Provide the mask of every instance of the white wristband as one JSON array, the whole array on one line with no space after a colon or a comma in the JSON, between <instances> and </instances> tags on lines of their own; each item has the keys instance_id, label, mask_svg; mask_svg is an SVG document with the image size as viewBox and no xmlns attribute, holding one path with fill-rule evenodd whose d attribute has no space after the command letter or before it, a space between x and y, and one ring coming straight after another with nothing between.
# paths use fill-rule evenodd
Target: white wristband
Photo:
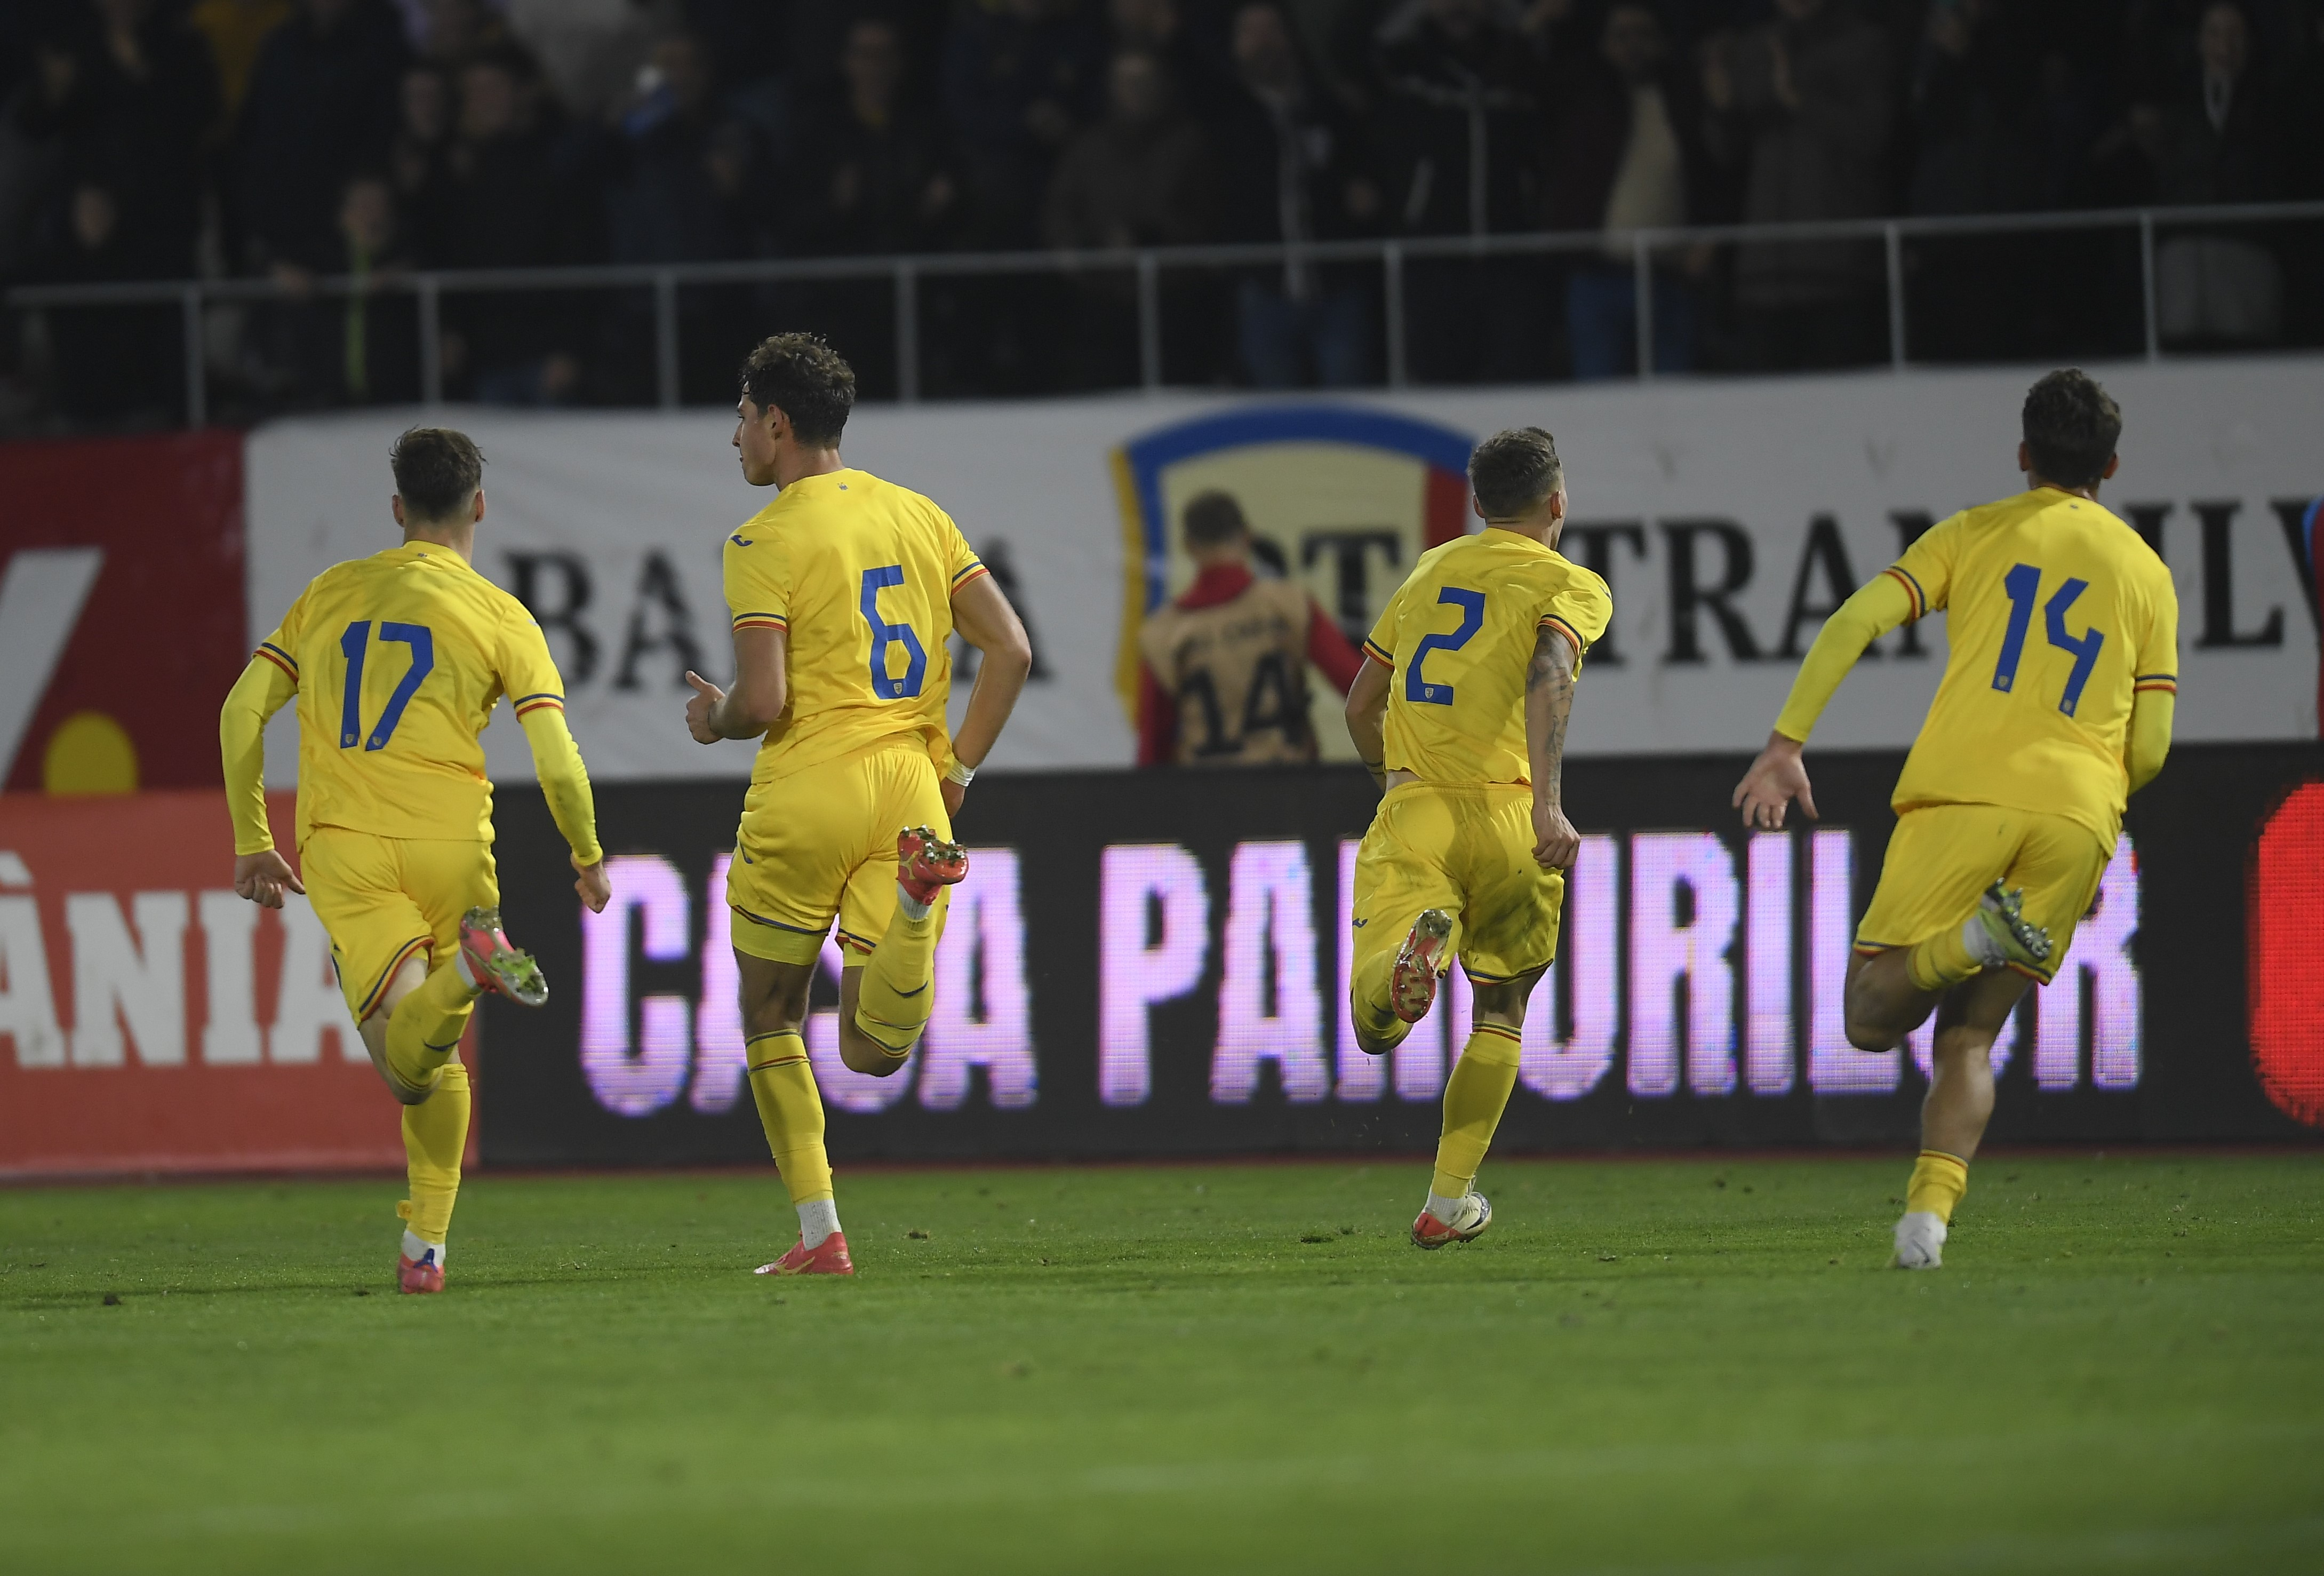
<instances>
[{"instance_id":1,"label":"white wristband","mask_svg":"<svg viewBox=\"0 0 2324 1576\"><path fill-rule=\"evenodd\" d=\"M970 784L976 774L975 769L969 767L956 758L945 773L946 780L964 787Z\"/></svg>"}]
</instances>

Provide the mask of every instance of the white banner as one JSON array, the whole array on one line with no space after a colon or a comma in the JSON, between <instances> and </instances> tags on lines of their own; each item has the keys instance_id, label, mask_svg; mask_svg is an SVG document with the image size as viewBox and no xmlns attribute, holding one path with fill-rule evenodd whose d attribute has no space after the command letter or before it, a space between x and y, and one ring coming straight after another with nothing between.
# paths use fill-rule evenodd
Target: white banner
<instances>
[{"instance_id":1,"label":"white banner","mask_svg":"<svg viewBox=\"0 0 2324 1576\"><path fill-rule=\"evenodd\" d=\"M846 435L848 461L933 496L992 564L1034 632L1038 672L994 761L1016 769L1126 765L1134 752L1124 653L1140 612L1188 577L1174 545L1178 506L1204 487L1230 489L1286 569L1359 635L1425 545L1469 524L1458 467L1472 438L1507 425L1538 424L1557 435L1575 512L1563 549L1611 580L1617 608L1609 639L1592 652L1572 734L1577 753L1748 751L1762 742L1821 616L1933 519L2017 491L2018 413L2029 370L1425 392L1293 401L1189 394L859 410ZM473 434L489 458L477 567L533 606L565 670L570 722L595 775L608 780L747 773L748 749L693 744L681 723L687 666L720 677L731 669L718 544L770 496L742 483L725 411L543 413L464 408L436 416ZM2180 736L2195 741L2312 737L2317 733L2318 626L2295 548L2298 510L2324 489L2313 424L2324 403L2324 358L2300 357L2097 368L2126 411L2122 469L2104 498L2163 551L2181 596ZM421 414L405 410L283 420L252 434L247 464L251 638L264 636L307 580L332 563L393 544L388 445ZM1884 639L1825 716L1819 745L1903 746L1913 738L1943 661L1942 620ZM511 724L486 736L496 777L530 777L521 731ZM283 718L270 737L270 782L291 782L295 750ZM1344 754L1344 733L1321 696L1319 736Z\"/></svg>"}]
</instances>

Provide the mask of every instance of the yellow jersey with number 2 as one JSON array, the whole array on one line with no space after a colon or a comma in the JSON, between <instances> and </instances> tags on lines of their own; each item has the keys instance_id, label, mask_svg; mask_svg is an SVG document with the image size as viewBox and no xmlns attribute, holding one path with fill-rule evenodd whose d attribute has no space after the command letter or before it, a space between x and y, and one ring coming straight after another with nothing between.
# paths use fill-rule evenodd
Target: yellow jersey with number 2
<instances>
[{"instance_id":1,"label":"yellow jersey with number 2","mask_svg":"<svg viewBox=\"0 0 2324 1576\"><path fill-rule=\"evenodd\" d=\"M295 687L300 737L297 825L300 847L313 826L328 825L396 838L492 841L492 791L480 735L503 694L512 697L519 717L541 707L563 708L564 687L540 626L520 601L484 577L450 548L416 541L335 567L312 580L255 654L284 673ZM594 834L577 824L575 834L594 849Z\"/></svg>"},{"instance_id":2,"label":"yellow jersey with number 2","mask_svg":"<svg viewBox=\"0 0 2324 1576\"><path fill-rule=\"evenodd\" d=\"M754 763L754 787L890 738L908 734L923 742L940 773L953 764L945 720L954 592L985 570L950 517L926 497L853 468L795 481L725 541L723 578L734 629L779 628L787 631L788 698L784 714L766 734Z\"/></svg>"},{"instance_id":3,"label":"yellow jersey with number 2","mask_svg":"<svg viewBox=\"0 0 2324 1576\"><path fill-rule=\"evenodd\" d=\"M1611 613L1610 592L1601 578L1528 536L1490 527L1426 551L1390 601L1364 645L1370 659L1393 668L1385 726L1386 766L1434 784L1529 784L1524 709L1526 677L1541 626L1556 627L1573 646L1577 660L1605 631Z\"/></svg>"},{"instance_id":4,"label":"yellow jersey with number 2","mask_svg":"<svg viewBox=\"0 0 2324 1576\"><path fill-rule=\"evenodd\" d=\"M1902 581L1914 600L1914 617L1946 608L1950 651L1946 670L1897 785L1893 803L1899 811L1923 805L1976 803L2065 816L2088 828L2111 851L2126 801L2126 749L2135 696L2140 689L2176 690L2178 610L2173 582L2164 563L2132 528L2095 502L2052 488L2040 488L1954 515L1928 530L1886 572Z\"/></svg>"}]
</instances>

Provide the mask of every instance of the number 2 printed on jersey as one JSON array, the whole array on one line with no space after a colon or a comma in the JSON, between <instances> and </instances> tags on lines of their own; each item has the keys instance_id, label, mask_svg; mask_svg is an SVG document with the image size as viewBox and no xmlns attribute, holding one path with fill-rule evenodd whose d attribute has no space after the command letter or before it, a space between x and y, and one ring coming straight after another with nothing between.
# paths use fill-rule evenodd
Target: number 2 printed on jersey
<instances>
[{"instance_id":1,"label":"number 2 printed on jersey","mask_svg":"<svg viewBox=\"0 0 2324 1576\"><path fill-rule=\"evenodd\" d=\"M381 641L408 644L411 654L410 667L392 694L375 726L363 742L365 751L380 751L387 745L415 692L434 666L432 631L427 626L383 621L380 625ZM344 689L339 743L342 749L353 749L363 733L360 716L362 679L371 626L369 621L357 621L349 624L339 643L347 663Z\"/></svg>"},{"instance_id":2,"label":"number 2 printed on jersey","mask_svg":"<svg viewBox=\"0 0 2324 1576\"><path fill-rule=\"evenodd\" d=\"M1448 586L1440 588L1438 603L1461 608L1462 622L1451 633L1433 633L1424 637L1416 649L1406 677L1406 698L1409 703L1452 705L1455 697L1452 685L1427 681L1423 668L1426 659L1433 650L1457 650L1465 646L1482 628L1486 594L1480 591Z\"/></svg>"},{"instance_id":3,"label":"number 2 printed on jersey","mask_svg":"<svg viewBox=\"0 0 2324 1576\"><path fill-rule=\"evenodd\" d=\"M2103 631L2092 626L2078 636L2069 633L2064 622L2070 608L2089 586L2086 580L2069 576L2043 606L2044 633L2051 645L2073 656L2074 662L2064 687L2058 710L2070 717L2074 715L2106 637ZM2013 692L2033 619L2043 571L2035 566L2017 563L2004 578L2003 585L2012 606L1991 684L1995 691Z\"/></svg>"}]
</instances>

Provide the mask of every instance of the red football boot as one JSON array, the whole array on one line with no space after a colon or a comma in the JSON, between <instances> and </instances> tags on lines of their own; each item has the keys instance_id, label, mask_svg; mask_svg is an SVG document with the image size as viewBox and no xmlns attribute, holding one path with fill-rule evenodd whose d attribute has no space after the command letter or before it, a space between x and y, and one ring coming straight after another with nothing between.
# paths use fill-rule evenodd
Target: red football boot
<instances>
[{"instance_id":1,"label":"red football boot","mask_svg":"<svg viewBox=\"0 0 2324 1576\"><path fill-rule=\"evenodd\" d=\"M968 871L968 853L963 845L940 839L926 825L899 831L898 843L899 882L917 903L931 904L941 889L964 880Z\"/></svg>"},{"instance_id":2,"label":"red football boot","mask_svg":"<svg viewBox=\"0 0 2324 1576\"><path fill-rule=\"evenodd\" d=\"M530 955L512 946L503 932L498 907L479 907L468 909L460 923L459 945L470 969L485 991L500 993L523 1006L538 1008L546 1003L549 988L537 963Z\"/></svg>"},{"instance_id":3,"label":"red football boot","mask_svg":"<svg viewBox=\"0 0 2324 1576\"><path fill-rule=\"evenodd\" d=\"M802 1240L776 1261L760 1267L752 1273L763 1276L830 1275L853 1276L854 1271L843 1232L835 1230L814 1249L806 1248Z\"/></svg>"},{"instance_id":4,"label":"red football boot","mask_svg":"<svg viewBox=\"0 0 2324 1576\"><path fill-rule=\"evenodd\" d=\"M1407 1023L1416 1023L1425 1017L1433 1003L1451 933L1452 918L1443 909L1425 909L1414 923L1393 963L1390 982L1390 1006L1398 1018Z\"/></svg>"},{"instance_id":5,"label":"red football boot","mask_svg":"<svg viewBox=\"0 0 2324 1576\"><path fill-rule=\"evenodd\" d=\"M444 1287L444 1270L431 1248L417 1261L399 1252L398 1275L399 1291L406 1295L422 1295L440 1293Z\"/></svg>"}]
</instances>

